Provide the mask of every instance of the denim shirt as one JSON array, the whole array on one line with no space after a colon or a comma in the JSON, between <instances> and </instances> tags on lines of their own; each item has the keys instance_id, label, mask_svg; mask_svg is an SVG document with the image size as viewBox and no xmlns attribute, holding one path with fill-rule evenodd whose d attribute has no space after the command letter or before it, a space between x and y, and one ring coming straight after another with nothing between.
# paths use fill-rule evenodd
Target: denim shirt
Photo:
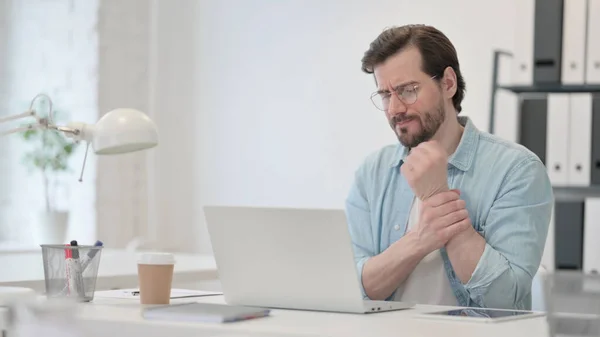
<instances>
[{"instance_id":1,"label":"denim shirt","mask_svg":"<svg viewBox=\"0 0 600 337\"><path fill-rule=\"evenodd\" d=\"M460 190L474 228L486 241L485 249L469 281L463 284L454 272L445 248L440 249L446 273L459 306L494 308L531 309L531 283L539 267L545 244L554 202L553 191L545 166L537 156L522 145L510 142L477 129L469 118L460 116L459 121L465 128L457 149L448 159L448 187ZM387 146L369 155L355 173L355 179L346 201L346 212L358 274L364 298L369 299L362 286L362 269L368 259L381 253L404 235L414 194L400 170L403 160L408 155L408 149L399 144Z\"/></svg>"}]
</instances>

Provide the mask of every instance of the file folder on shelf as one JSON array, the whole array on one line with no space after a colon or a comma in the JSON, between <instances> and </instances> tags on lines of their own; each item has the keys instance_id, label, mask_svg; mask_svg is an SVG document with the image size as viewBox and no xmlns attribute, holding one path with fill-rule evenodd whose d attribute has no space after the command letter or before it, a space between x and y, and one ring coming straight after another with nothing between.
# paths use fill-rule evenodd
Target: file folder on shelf
<instances>
[{"instance_id":1,"label":"file folder on shelf","mask_svg":"<svg viewBox=\"0 0 600 337\"><path fill-rule=\"evenodd\" d=\"M520 110L520 96L508 90L500 89L495 92L496 97L495 102L495 111L497 111L494 117L494 135L512 142L518 142L518 130Z\"/></svg>"},{"instance_id":2,"label":"file folder on shelf","mask_svg":"<svg viewBox=\"0 0 600 337\"><path fill-rule=\"evenodd\" d=\"M583 249L583 270L587 273L600 273L600 245L597 240L600 238L600 198L589 198L585 200L584 232Z\"/></svg>"},{"instance_id":3,"label":"file folder on shelf","mask_svg":"<svg viewBox=\"0 0 600 337\"><path fill-rule=\"evenodd\" d=\"M512 81L514 85L533 85L534 35L535 9L536 0L520 0L515 2L516 9L514 18L515 22L515 44L513 49L512 72Z\"/></svg>"},{"instance_id":4,"label":"file folder on shelf","mask_svg":"<svg viewBox=\"0 0 600 337\"><path fill-rule=\"evenodd\" d=\"M551 183L556 186L568 186L569 183L568 178L568 143L569 121L569 113L570 105L569 94L563 93L550 93L547 99L547 111L546 158L546 165Z\"/></svg>"},{"instance_id":5,"label":"file folder on shelf","mask_svg":"<svg viewBox=\"0 0 600 337\"><path fill-rule=\"evenodd\" d=\"M591 181L591 164L592 142L592 93L572 93L569 100L570 101L568 114L570 118L568 132L568 145L569 149L568 154L568 184L571 186L578 186L582 187L589 186Z\"/></svg>"},{"instance_id":6,"label":"file folder on shelf","mask_svg":"<svg viewBox=\"0 0 600 337\"><path fill-rule=\"evenodd\" d=\"M600 94L594 94L592 97L592 114L591 118L592 120L591 125L592 130L591 141L591 156L590 160L591 182L592 185L600 185Z\"/></svg>"},{"instance_id":7,"label":"file folder on shelf","mask_svg":"<svg viewBox=\"0 0 600 337\"><path fill-rule=\"evenodd\" d=\"M555 208L553 207L550 221L547 236L543 253L540 264L544 267L546 271L551 272L556 269L555 264L555 250L554 252L555 244L555 217L554 212L555 214Z\"/></svg>"},{"instance_id":8,"label":"file folder on shelf","mask_svg":"<svg viewBox=\"0 0 600 337\"><path fill-rule=\"evenodd\" d=\"M546 95L540 95L539 97L525 98L521 101L520 110L519 137L518 142L536 154L545 165L546 163L546 147L548 115L547 100Z\"/></svg>"},{"instance_id":9,"label":"file folder on shelf","mask_svg":"<svg viewBox=\"0 0 600 337\"><path fill-rule=\"evenodd\" d=\"M587 13L587 0L569 0L564 2L563 30L562 45L562 69L561 74L562 80L562 84L585 84L586 31Z\"/></svg>"},{"instance_id":10,"label":"file folder on shelf","mask_svg":"<svg viewBox=\"0 0 600 337\"><path fill-rule=\"evenodd\" d=\"M587 21L587 36L586 77L586 84L600 84L600 0L588 0Z\"/></svg>"},{"instance_id":11,"label":"file folder on shelf","mask_svg":"<svg viewBox=\"0 0 600 337\"><path fill-rule=\"evenodd\" d=\"M554 237L554 243L555 269L583 270L583 241L584 219L584 209L585 203L582 201L557 201L555 204L554 224L555 228Z\"/></svg>"},{"instance_id":12,"label":"file folder on shelf","mask_svg":"<svg viewBox=\"0 0 600 337\"><path fill-rule=\"evenodd\" d=\"M563 12L563 0L537 0L535 4L534 35L534 84L559 84L561 80L562 40Z\"/></svg>"}]
</instances>

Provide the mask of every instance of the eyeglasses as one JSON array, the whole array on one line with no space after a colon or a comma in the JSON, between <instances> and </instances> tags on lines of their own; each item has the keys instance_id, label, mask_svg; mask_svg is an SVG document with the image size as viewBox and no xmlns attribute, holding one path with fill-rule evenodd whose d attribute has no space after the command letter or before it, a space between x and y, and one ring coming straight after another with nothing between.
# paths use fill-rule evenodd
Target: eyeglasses
<instances>
[{"instance_id":1,"label":"eyeglasses","mask_svg":"<svg viewBox=\"0 0 600 337\"><path fill-rule=\"evenodd\" d=\"M417 83L410 83L394 88L394 92L399 100L400 100L407 105L411 105L415 103L418 97L418 92L421 86ZM392 94L388 91L377 91L372 94L370 98L373 103L379 110L386 111L388 110ZM430 78L433 79L437 76L435 75Z\"/></svg>"}]
</instances>

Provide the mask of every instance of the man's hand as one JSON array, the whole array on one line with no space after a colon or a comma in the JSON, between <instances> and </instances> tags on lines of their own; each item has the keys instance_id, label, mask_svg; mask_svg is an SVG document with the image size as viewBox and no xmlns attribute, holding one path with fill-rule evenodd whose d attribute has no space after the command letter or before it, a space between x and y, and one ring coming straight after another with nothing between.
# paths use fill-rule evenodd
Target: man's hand
<instances>
[{"instance_id":1,"label":"man's hand","mask_svg":"<svg viewBox=\"0 0 600 337\"><path fill-rule=\"evenodd\" d=\"M410 230L418 236L418 247L422 250L423 254L427 254L435 250L442 248L454 236L463 232L471 227L470 221L466 207L465 201L460 199L459 191L452 190L451 191L441 192L431 197L422 203L419 215L419 220L417 225Z\"/></svg>"},{"instance_id":2,"label":"man's hand","mask_svg":"<svg viewBox=\"0 0 600 337\"><path fill-rule=\"evenodd\" d=\"M448 191L447 175L448 155L442 146L436 141L424 142L413 148L401 167L401 173L406 178L414 193L420 200L424 201L440 192Z\"/></svg>"}]
</instances>

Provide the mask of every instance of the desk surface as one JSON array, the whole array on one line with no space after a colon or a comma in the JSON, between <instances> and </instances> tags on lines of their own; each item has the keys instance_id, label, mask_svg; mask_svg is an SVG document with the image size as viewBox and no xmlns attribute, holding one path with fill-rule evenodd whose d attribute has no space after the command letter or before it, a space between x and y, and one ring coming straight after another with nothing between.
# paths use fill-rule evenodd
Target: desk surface
<instances>
[{"instance_id":1,"label":"desk surface","mask_svg":"<svg viewBox=\"0 0 600 337\"><path fill-rule=\"evenodd\" d=\"M106 299L96 298L93 303L81 304L80 316L86 323L82 325L90 336L139 336L149 337L169 335L173 337L196 336L264 336L268 337L281 336L326 336L335 337L396 336L493 337L515 337L524 336L531 337L548 336L548 330L545 317L541 317L498 323L480 323L448 321L418 318L415 314L431 311L448 309L451 307L429 306L419 306L408 310L370 314L349 314L273 309L270 317L240 322L223 324L213 323L184 323L165 321L145 321L141 316L141 307L136 300ZM224 303L221 295L187 300L185 302L196 301L219 303Z\"/></svg>"},{"instance_id":2,"label":"desk surface","mask_svg":"<svg viewBox=\"0 0 600 337\"><path fill-rule=\"evenodd\" d=\"M0 286L15 286L28 287L40 292L45 291L44 274L41 250L37 252L29 252L0 254ZM138 252L110 249L103 249L101 257L96 288L100 289L125 288L137 284L137 260ZM212 256L204 255L175 253L176 263L174 270L174 283L185 283L216 279L217 275L216 263Z\"/></svg>"}]
</instances>

